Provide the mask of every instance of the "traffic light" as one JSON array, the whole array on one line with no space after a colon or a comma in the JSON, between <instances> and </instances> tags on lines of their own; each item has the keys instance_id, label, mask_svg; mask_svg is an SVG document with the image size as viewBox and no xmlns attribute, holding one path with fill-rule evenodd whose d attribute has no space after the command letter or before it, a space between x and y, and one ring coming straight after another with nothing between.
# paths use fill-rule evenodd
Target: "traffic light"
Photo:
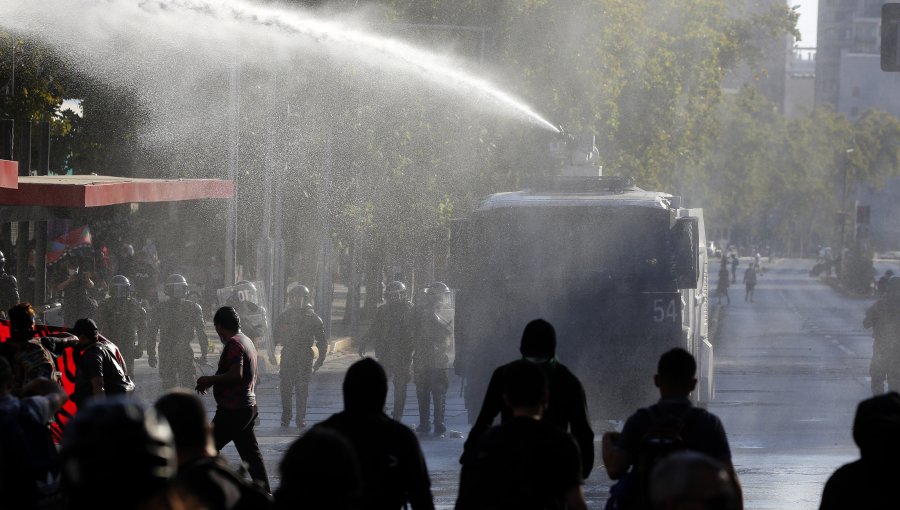
<instances>
[{"instance_id":1,"label":"traffic light","mask_svg":"<svg viewBox=\"0 0 900 510\"><path fill-rule=\"evenodd\" d=\"M868 225L870 222L870 206L866 205L864 206L857 206L856 224L861 224Z\"/></svg>"}]
</instances>

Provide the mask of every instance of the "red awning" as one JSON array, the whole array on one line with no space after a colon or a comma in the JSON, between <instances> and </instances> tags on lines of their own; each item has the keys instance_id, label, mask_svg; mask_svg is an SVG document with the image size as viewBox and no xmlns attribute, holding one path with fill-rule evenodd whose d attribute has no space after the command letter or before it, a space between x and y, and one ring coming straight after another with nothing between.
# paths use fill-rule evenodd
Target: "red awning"
<instances>
[{"instance_id":1,"label":"red awning","mask_svg":"<svg viewBox=\"0 0 900 510\"><path fill-rule=\"evenodd\" d=\"M13 206L31 206L85 208L131 203L166 202L205 199L224 199L233 197L233 181L216 179L144 179L91 175L77 175L75 176L24 176L18 178L18 189L0 189L0 205Z\"/></svg>"},{"instance_id":2,"label":"red awning","mask_svg":"<svg viewBox=\"0 0 900 510\"><path fill-rule=\"evenodd\" d=\"M9 188L13 189L17 188L18 176L18 164L16 161L0 160L0 188Z\"/></svg>"}]
</instances>

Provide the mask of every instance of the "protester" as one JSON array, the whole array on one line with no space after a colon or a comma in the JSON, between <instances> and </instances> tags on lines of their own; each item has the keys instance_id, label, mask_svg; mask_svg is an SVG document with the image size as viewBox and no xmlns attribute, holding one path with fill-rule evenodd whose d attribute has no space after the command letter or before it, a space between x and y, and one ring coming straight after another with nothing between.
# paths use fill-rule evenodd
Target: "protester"
<instances>
[{"instance_id":1,"label":"protester","mask_svg":"<svg viewBox=\"0 0 900 510\"><path fill-rule=\"evenodd\" d=\"M696 362L693 356L682 348L675 348L664 353L660 358L654 381L660 392L661 399L652 406L640 409L627 420L621 433L609 432L603 435L602 446L603 459L609 477L614 480L627 479L611 488L612 497L622 502L621 508L649 508L649 486L650 473L658 461L675 449L685 449L699 452L709 456L721 463L733 480L735 491L740 495L740 487L731 459L731 453L724 427L718 417L703 409L694 407L688 395L696 388Z\"/></svg>"},{"instance_id":2,"label":"protester","mask_svg":"<svg viewBox=\"0 0 900 510\"><path fill-rule=\"evenodd\" d=\"M581 461L578 447L571 435L547 421L540 420L548 403L549 395L546 376L538 365L521 359L505 368L503 395L511 410L511 417L482 436L463 465L456 509L498 509L537 510L566 508L572 510L585 509Z\"/></svg>"},{"instance_id":3,"label":"protester","mask_svg":"<svg viewBox=\"0 0 900 510\"><path fill-rule=\"evenodd\" d=\"M215 447L220 452L229 442L233 442L242 460L248 464L248 470L252 478L264 488L266 492L271 492L265 467L254 429L258 411L255 388L258 370L257 351L251 340L240 331L240 318L232 307L221 307L216 313L213 320L216 331L224 345L216 374L211 376L203 376L197 379L196 390L204 395L212 387L217 405L217 409L213 420Z\"/></svg>"},{"instance_id":4,"label":"protester","mask_svg":"<svg viewBox=\"0 0 900 510\"><path fill-rule=\"evenodd\" d=\"M134 385L129 376L123 357L114 344L106 339L101 340L96 323L90 319L83 318L77 320L72 331L78 338L77 345L80 352L76 374L75 387L72 398L79 407L85 404L88 399L109 395L126 394L134 391Z\"/></svg>"},{"instance_id":5,"label":"protester","mask_svg":"<svg viewBox=\"0 0 900 510\"><path fill-rule=\"evenodd\" d=\"M222 510L257 509L267 508L271 502L269 496L253 484L245 480L229 466L225 459L217 455L212 432L202 400L184 390L174 390L161 396L154 405L155 410L166 419L172 429L177 459L177 473L173 480L173 490L182 495L180 499L195 501L203 508Z\"/></svg>"},{"instance_id":6,"label":"protester","mask_svg":"<svg viewBox=\"0 0 900 510\"><path fill-rule=\"evenodd\" d=\"M60 386L49 379L39 378L31 381L24 389L25 396L21 399L12 395L13 371L6 359L0 357L0 504L6 508L28 510L40 508L51 508L59 499L59 458L48 425L68 398Z\"/></svg>"},{"instance_id":7,"label":"protester","mask_svg":"<svg viewBox=\"0 0 900 510\"><path fill-rule=\"evenodd\" d=\"M900 455L900 394L893 391L862 401L858 406L853 426L853 438L860 450L860 459L839 468L829 479L824 488L820 510L840 510L854 508L873 510L896 509L898 505L897 482L900 478L900 466L896 463Z\"/></svg>"},{"instance_id":8,"label":"protester","mask_svg":"<svg viewBox=\"0 0 900 510\"><path fill-rule=\"evenodd\" d=\"M22 302L12 307L8 312L10 323L10 341L0 344L0 353L6 358L13 370L12 395L21 395L23 388L32 380L39 378L51 379L57 382L61 381L59 374L56 369L55 358L63 352L66 347L74 347L77 343L78 339L72 336L63 338L47 337L37 338L35 328L35 311L30 303Z\"/></svg>"},{"instance_id":9,"label":"protester","mask_svg":"<svg viewBox=\"0 0 900 510\"><path fill-rule=\"evenodd\" d=\"M347 439L335 431L324 427L317 427L308 431L290 446L280 463L281 485L275 494L275 508L284 510L300 508L307 510L354 510L362 508L363 479L359 460Z\"/></svg>"},{"instance_id":10,"label":"protester","mask_svg":"<svg viewBox=\"0 0 900 510\"><path fill-rule=\"evenodd\" d=\"M594 459L593 432L589 421L585 394L582 384L572 372L555 358L556 340L555 330L550 323L541 319L537 319L528 323L524 329L520 345L520 352L523 358L538 365L548 378L550 391L547 409L541 414L543 419L572 434L580 447L582 464L582 477L587 478L592 470ZM514 362L497 368L492 376L479 414L469 433L460 462L465 465L466 458L483 434L487 432L498 414L504 423L512 415L512 411L504 402L503 393L505 369L518 362Z\"/></svg>"},{"instance_id":11,"label":"protester","mask_svg":"<svg viewBox=\"0 0 900 510\"><path fill-rule=\"evenodd\" d=\"M413 510L432 510L434 506L426 463L416 436L409 428L384 413L388 387L386 373L379 363L369 357L355 363L348 369L343 383L344 411L332 416L317 426L333 430L343 435L350 443L361 464L363 480L363 509L383 510L402 509L409 503Z\"/></svg>"},{"instance_id":12,"label":"protester","mask_svg":"<svg viewBox=\"0 0 900 510\"><path fill-rule=\"evenodd\" d=\"M165 508L169 478L174 474L176 460L171 431L164 419L159 419L154 411L126 395L92 401L79 411L66 427L61 449L63 486L71 510L139 510Z\"/></svg>"}]
</instances>

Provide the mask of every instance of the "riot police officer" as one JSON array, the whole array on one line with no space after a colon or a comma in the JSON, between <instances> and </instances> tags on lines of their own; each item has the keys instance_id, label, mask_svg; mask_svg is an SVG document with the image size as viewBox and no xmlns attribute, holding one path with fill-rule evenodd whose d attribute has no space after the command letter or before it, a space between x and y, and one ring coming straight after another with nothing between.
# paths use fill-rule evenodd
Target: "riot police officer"
<instances>
[{"instance_id":1,"label":"riot police officer","mask_svg":"<svg viewBox=\"0 0 900 510\"><path fill-rule=\"evenodd\" d=\"M406 285L399 281L391 281L386 288L387 302L377 308L374 320L365 340L360 347L360 354L364 353L367 343L374 339L376 357L380 361L393 385L394 402L393 407L393 419L401 421L405 405L414 345L412 331L412 305L406 297Z\"/></svg>"},{"instance_id":2,"label":"riot police officer","mask_svg":"<svg viewBox=\"0 0 900 510\"><path fill-rule=\"evenodd\" d=\"M157 366L156 349L156 338L159 333L159 371L164 389L178 385L188 388L194 387L194 357L190 342L196 337L200 347L201 363L206 363L208 348L208 339L206 334L202 309L200 305L186 299L188 283L182 275L172 274L166 279L164 290L168 299L157 304L152 310L147 351L151 368Z\"/></svg>"},{"instance_id":3,"label":"riot police officer","mask_svg":"<svg viewBox=\"0 0 900 510\"><path fill-rule=\"evenodd\" d=\"M250 338L257 348L269 347L269 360L274 364L273 360L275 353L274 345L268 346L261 345L268 331L268 320L266 308L260 304L260 297L255 284L245 280L236 283L232 288L231 294L226 300L224 304L235 309L241 319L241 331Z\"/></svg>"},{"instance_id":4,"label":"riot police officer","mask_svg":"<svg viewBox=\"0 0 900 510\"><path fill-rule=\"evenodd\" d=\"M96 319L103 334L112 340L119 348L125 360L129 374L133 374L134 359L141 358L147 326L147 312L140 302L133 298L131 294L132 286L130 280L123 275L114 275L110 282L109 289L110 296L100 304Z\"/></svg>"},{"instance_id":5,"label":"riot police officer","mask_svg":"<svg viewBox=\"0 0 900 510\"><path fill-rule=\"evenodd\" d=\"M324 362L328 347L323 321L313 310L309 288L298 283L292 283L287 290L289 306L278 319L274 343L283 345L281 353L280 377L282 404L282 414L281 425L286 428L290 423L292 415L292 394L295 390L296 410L295 424L299 427L304 427L308 394L308 387L313 371L321 367ZM314 357L312 347L314 342L318 351L318 357L313 365Z\"/></svg>"},{"instance_id":6,"label":"riot police officer","mask_svg":"<svg viewBox=\"0 0 900 510\"><path fill-rule=\"evenodd\" d=\"M453 333L451 320L441 316L441 311L449 300L450 290L443 282L435 282L426 288L424 303L417 303L414 328L415 334L415 346L413 366L414 378L419 409L420 421L417 431L421 434L431 433L430 408L433 401L434 410L434 434L441 435L447 431L444 422L445 401L448 384L449 353Z\"/></svg>"},{"instance_id":7,"label":"riot police officer","mask_svg":"<svg viewBox=\"0 0 900 510\"><path fill-rule=\"evenodd\" d=\"M5 265L5 256L0 250L0 315L6 318L6 311L19 302L19 295L16 278L12 275L6 272Z\"/></svg>"},{"instance_id":8,"label":"riot police officer","mask_svg":"<svg viewBox=\"0 0 900 510\"><path fill-rule=\"evenodd\" d=\"M884 294L873 306L868 309L863 324L864 328L873 328L873 354L870 366L871 388L873 395L879 395L885 392L884 383L887 379L888 391L900 391L900 276L893 276L887 281Z\"/></svg>"}]
</instances>

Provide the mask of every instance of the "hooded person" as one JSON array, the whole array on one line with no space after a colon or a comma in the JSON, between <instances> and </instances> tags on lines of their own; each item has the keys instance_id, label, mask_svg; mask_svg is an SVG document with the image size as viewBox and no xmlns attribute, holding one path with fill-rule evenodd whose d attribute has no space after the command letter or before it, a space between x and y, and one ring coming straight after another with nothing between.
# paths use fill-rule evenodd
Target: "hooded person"
<instances>
[{"instance_id":1,"label":"hooded person","mask_svg":"<svg viewBox=\"0 0 900 510\"><path fill-rule=\"evenodd\" d=\"M900 472L896 459L900 457L900 394L893 391L862 401L858 406L853 427L853 438L860 450L860 459L841 467L832 474L824 488L820 510L827 510L853 508L864 508L872 510L896 508L898 499L896 485Z\"/></svg>"},{"instance_id":2,"label":"hooded person","mask_svg":"<svg viewBox=\"0 0 900 510\"><path fill-rule=\"evenodd\" d=\"M524 328L520 344L520 352L523 359L536 364L542 368L549 382L549 395L548 406L541 419L555 425L564 431L570 432L579 446L582 463L582 477L587 478L592 470L594 459L594 433L590 425L584 389L577 377L555 357L557 340L555 329L552 324L542 319L534 319ZM501 422L508 420L512 416L512 411L503 400L504 372L517 361L498 367L492 374L481 409L465 443L460 463L464 464L468 461L480 439L490 428L497 415L501 415Z\"/></svg>"},{"instance_id":3,"label":"hooded person","mask_svg":"<svg viewBox=\"0 0 900 510\"><path fill-rule=\"evenodd\" d=\"M408 427L386 415L384 410L387 394L387 377L381 365L371 358L365 358L353 364L347 371L343 384L344 411L331 416L311 430L325 429L334 431L346 438L360 463L363 483L362 498L364 509L399 509L408 504L415 510L429 510L434 508L429 477L424 457L416 436Z\"/></svg>"}]
</instances>

